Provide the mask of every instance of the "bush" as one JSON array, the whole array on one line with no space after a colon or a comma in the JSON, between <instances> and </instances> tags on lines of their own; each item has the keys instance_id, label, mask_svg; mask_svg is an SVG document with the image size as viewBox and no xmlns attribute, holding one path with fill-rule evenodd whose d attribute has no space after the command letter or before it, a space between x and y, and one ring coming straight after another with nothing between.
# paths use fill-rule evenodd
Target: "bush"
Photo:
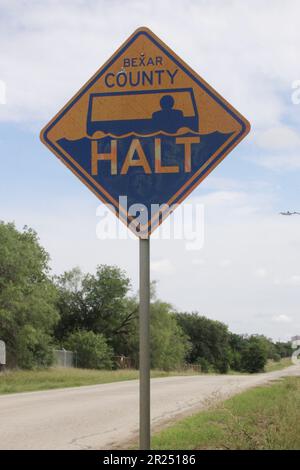
<instances>
[{"instance_id":1,"label":"bush","mask_svg":"<svg viewBox=\"0 0 300 470\"><path fill-rule=\"evenodd\" d=\"M204 358L199 358L196 362L201 368L201 372L208 373L210 371L211 367L209 362Z\"/></svg>"},{"instance_id":2,"label":"bush","mask_svg":"<svg viewBox=\"0 0 300 470\"><path fill-rule=\"evenodd\" d=\"M241 371L242 370L241 363L241 352L230 349L229 355L230 359L230 369L237 371Z\"/></svg>"},{"instance_id":3,"label":"bush","mask_svg":"<svg viewBox=\"0 0 300 470\"><path fill-rule=\"evenodd\" d=\"M280 354L276 353L273 355L273 361L278 362L280 362L281 358Z\"/></svg>"},{"instance_id":4,"label":"bush","mask_svg":"<svg viewBox=\"0 0 300 470\"><path fill-rule=\"evenodd\" d=\"M172 313L172 307L168 304L157 300L151 304L151 323L150 327L151 333L151 367L155 369L160 369L168 371L182 368L187 354L190 348L190 344L187 337L180 326L178 324L175 317Z\"/></svg>"},{"instance_id":5,"label":"bush","mask_svg":"<svg viewBox=\"0 0 300 470\"><path fill-rule=\"evenodd\" d=\"M53 361L53 349L50 336L39 330L27 324L20 332L18 336L18 343L15 352L18 366L24 369L31 369L37 367L48 367L52 365Z\"/></svg>"},{"instance_id":6,"label":"bush","mask_svg":"<svg viewBox=\"0 0 300 470\"><path fill-rule=\"evenodd\" d=\"M251 373L255 373L263 371L267 361L267 352L265 347L261 340L257 337L252 336L248 339L246 344L241 354L241 366L243 371Z\"/></svg>"},{"instance_id":7,"label":"bush","mask_svg":"<svg viewBox=\"0 0 300 470\"><path fill-rule=\"evenodd\" d=\"M70 334L63 346L77 353L77 365L82 368L97 369L112 369L112 349L107 343L105 337L101 334L96 334L91 331L80 330Z\"/></svg>"},{"instance_id":8,"label":"bush","mask_svg":"<svg viewBox=\"0 0 300 470\"><path fill-rule=\"evenodd\" d=\"M217 372L221 374L225 374L228 372L229 368L228 354L225 354L224 357L217 360L215 362L214 368L216 371Z\"/></svg>"}]
</instances>

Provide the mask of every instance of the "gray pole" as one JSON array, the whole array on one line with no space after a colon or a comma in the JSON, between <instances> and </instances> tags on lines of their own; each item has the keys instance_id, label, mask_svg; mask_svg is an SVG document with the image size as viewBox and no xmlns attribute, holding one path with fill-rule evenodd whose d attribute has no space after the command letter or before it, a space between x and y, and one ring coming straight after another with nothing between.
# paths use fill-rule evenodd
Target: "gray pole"
<instances>
[{"instance_id":1,"label":"gray pole","mask_svg":"<svg viewBox=\"0 0 300 470\"><path fill-rule=\"evenodd\" d=\"M139 317L140 351L139 359L140 379L140 450L150 450L150 238L144 239L140 238L139 242L140 256L140 294Z\"/></svg>"}]
</instances>

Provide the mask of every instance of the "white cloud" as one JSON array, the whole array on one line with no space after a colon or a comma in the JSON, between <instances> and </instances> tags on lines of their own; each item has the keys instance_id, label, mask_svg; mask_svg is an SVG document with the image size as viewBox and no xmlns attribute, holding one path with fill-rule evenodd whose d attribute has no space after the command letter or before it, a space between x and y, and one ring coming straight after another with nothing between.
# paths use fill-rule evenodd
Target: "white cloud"
<instances>
[{"instance_id":1,"label":"white cloud","mask_svg":"<svg viewBox=\"0 0 300 470\"><path fill-rule=\"evenodd\" d=\"M268 169L276 171L283 170L291 171L300 169L300 149L298 154L288 154L290 153L283 154L279 154L262 155L258 157L251 157L251 160L256 162L259 165Z\"/></svg>"},{"instance_id":2,"label":"white cloud","mask_svg":"<svg viewBox=\"0 0 300 470\"><path fill-rule=\"evenodd\" d=\"M297 287L300 286L300 275L292 275L282 279L276 278L274 281L274 285Z\"/></svg>"},{"instance_id":3,"label":"white cloud","mask_svg":"<svg viewBox=\"0 0 300 470\"><path fill-rule=\"evenodd\" d=\"M228 267L231 266L232 262L230 259L224 259L222 260L221 260L219 264L221 266L219 267L226 268Z\"/></svg>"},{"instance_id":4,"label":"white cloud","mask_svg":"<svg viewBox=\"0 0 300 470\"><path fill-rule=\"evenodd\" d=\"M159 259L161 260L152 261L151 264L151 271L155 273L164 274L168 274L174 271L174 267L170 260L168 259Z\"/></svg>"},{"instance_id":5,"label":"white cloud","mask_svg":"<svg viewBox=\"0 0 300 470\"><path fill-rule=\"evenodd\" d=\"M218 190L206 192L200 196L197 194L190 197L188 201L197 204L203 204L205 211L211 214L217 213L221 220L228 218L228 212L230 212L231 221L241 217L246 218L262 211L262 210L266 211L273 206L275 197L274 191L273 187L269 187L262 184L260 185L256 182L252 183L246 184L239 190Z\"/></svg>"},{"instance_id":6,"label":"white cloud","mask_svg":"<svg viewBox=\"0 0 300 470\"><path fill-rule=\"evenodd\" d=\"M253 123L253 130L279 126L287 105L287 94L291 94L291 84L298 76L298 50L297 45L300 41L300 31L298 27L299 5L298 0L290 0L288 9L284 3L277 0L270 5L269 1L253 0L244 3L233 0L225 2L211 2L192 0L155 0L151 2L127 1L111 1L53 0L22 2L15 0L2 0L0 22L1 66L2 79L7 82L9 99L6 108L2 107L0 119L17 121L46 120L63 105L114 51L135 28L146 23L151 28L211 84L240 110Z\"/></svg>"},{"instance_id":7,"label":"white cloud","mask_svg":"<svg viewBox=\"0 0 300 470\"><path fill-rule=\"evenodd\" d=\"M205 204L211 206L230 205L244 202L247 196L244 192L240 191L227 190L227 191L223 190L225 191L214 191L204 196L203 200Z\"/></svg>"},{"instance_id":8,"label":"white cloud","mask_svg":"<svg viewBox=\"0 0 300 470\"><path fill-rule=\"evenodd\" d=\"M261 267L261 268L256 269L255 273L256 277L261 278L259 279L263 279L267 277L267 273L268 274L266 269Z\"/></svg>"},{"instance_id":9,"label":"white cloud","mask_svg":"<svg viewBox=\"0 0 300 470\"><path fill-rule=\"evenodd\" d=\"M258 133L256 140L258 146L264 149L275 150L295 148L300 148L300 140L299 133L290 128L286 126L279 126L277 127L271 128Z\"/></svg>"},{"instance_id":10,"label":"white cloud","mask_svg":"<svg viewBox=\"0 0 300 470\"><path fill-rule=\"evenodd\" d=\"M205 260L203 259L196 258L192 259L192 264L194 265L201 266L205 265Z\"/></svg>"},{"instance_id":11,"label":"white cloud","mask_svg":"<svg viewBox=\"0 0 300 470\"><path fill-rule=\"evenodd\" d=\"M279 314L281 315L273 316L272 318L274 322L281 323L290 323L292 320L292 318L287 315L283 314Z\"/></svg>"},{"instance_id":12,"label":"white cloud","mask_svg":"<svg viewBox=\"0 0 300 470\"><path fill-rule=\"evenodd\" d=\"M300 275L293 275L288 279L287 283L294 286L300 286Z\"/></svg>"}]
</instances>

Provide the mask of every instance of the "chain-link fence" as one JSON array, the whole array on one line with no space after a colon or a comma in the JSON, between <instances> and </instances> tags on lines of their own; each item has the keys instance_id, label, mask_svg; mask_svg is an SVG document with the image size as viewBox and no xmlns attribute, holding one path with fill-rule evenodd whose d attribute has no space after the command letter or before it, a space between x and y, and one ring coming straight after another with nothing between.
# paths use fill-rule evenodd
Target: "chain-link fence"
<instances>
[{"instance_id":1,"label":"chain-link fence","mask_svg":"<svg viewBox=\"0 0 300 470\"><path fill-rule=\"evenodd\" d=\"M63 349L61 350L54 350L54 365L58 366L59 367L77 367L77 353L75 352Z\"/></svg>"}]
</instances>

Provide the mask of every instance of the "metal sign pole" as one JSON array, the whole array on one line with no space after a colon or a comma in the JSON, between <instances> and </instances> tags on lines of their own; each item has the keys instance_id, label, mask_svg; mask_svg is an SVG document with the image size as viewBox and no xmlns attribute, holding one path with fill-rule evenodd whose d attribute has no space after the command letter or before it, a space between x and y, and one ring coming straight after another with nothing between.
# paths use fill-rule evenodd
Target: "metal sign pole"
<instances>
[{"instance_id":1,"label":"metal sign pole","mask_svg":"<svg viewBox=\"0 0 300 470\"><path fill-rule=\"evenodd\" d=\"M140 350L139 360L140 378L140 450L150 450L150 238L139 239L140 271L140 294L139 317L139 328Z\"/></svg>"}]
</instances>

